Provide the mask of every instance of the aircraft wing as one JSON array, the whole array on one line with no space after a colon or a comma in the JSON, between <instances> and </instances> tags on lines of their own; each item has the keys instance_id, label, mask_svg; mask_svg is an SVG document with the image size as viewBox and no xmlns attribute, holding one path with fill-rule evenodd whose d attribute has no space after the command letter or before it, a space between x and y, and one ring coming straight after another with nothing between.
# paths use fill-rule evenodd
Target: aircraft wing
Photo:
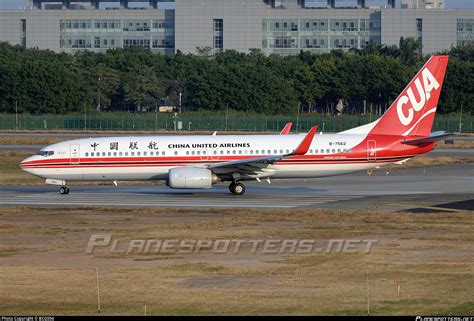
<instances>
[{"instance_id":1,"label":"aircraft wing","mask_svg":"<svg viewBox=\"0 0 474 321\"><path fill-rule=\"evenodd\" d=\"M455 135L451 133L447 133L443 131L437 131L439 132L434 132L429 135L430 136L420 138L403 140L401 143L404 144L418 146L422 146L431 144L451 136Z\"/></svg>"},{"instance_id":2,"label":"aircraft wing","mask_svg":"<svg viewBox=\"0 0 474 321\"><path fill-rule=\"evenodd\" d=\"M294 156L303 155L307 153L317 130L317 126L313 126L298 146L292 153L286 154L252 158L218 163L209 165L208 168L217 174L228 173L238 173L250 176L251 177L258 177L271 176L271 172L265 171L268 166L280 160Z\"/></svg>"}]
</instances>

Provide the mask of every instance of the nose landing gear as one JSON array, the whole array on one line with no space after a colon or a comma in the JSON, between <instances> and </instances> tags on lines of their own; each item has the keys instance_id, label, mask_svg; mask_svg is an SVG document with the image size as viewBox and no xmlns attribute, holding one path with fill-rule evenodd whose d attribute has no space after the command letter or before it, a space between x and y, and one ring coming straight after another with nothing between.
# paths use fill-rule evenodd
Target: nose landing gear
<instances>
[{"instance_id":1,"label":"nose landing gear","mask_svg":"<svg viewBox=\"0 0 474 321\"><path fill-rule=\"evenodd\" d=\"M61 186L59 190L59 192L62 196L63 195L69 194L69 188L66 186Z\"/></svg>"},{"instance_id":2,"label":"nose landing gear","mask_svg":"<svg viewBox=\"0 0 474 321\"><path fill-rule=\"evenodd\" d=\"M241 183L237 183L233 182L229 185L229 191L235 195L243 195L245 192L245 185Z\"/></svg>"}]
</instances>

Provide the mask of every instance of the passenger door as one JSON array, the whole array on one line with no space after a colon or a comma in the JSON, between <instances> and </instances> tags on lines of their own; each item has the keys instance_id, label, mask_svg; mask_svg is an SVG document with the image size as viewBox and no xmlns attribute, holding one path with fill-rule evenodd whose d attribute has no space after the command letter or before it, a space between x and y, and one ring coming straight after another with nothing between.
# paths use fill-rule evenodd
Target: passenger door
<instances>
[{"instance_id":1,"label":"passenger door","mask_svg":"<svg viewBox=\"0 0 474 321\"><path fill-rule=\"evenodd\" d=\"M374 140L369 140L367 143L367 160L370 161L376 161L376 141Z\"/></svg>"},{"instance_id":2,"label":"passenger door","mask_svg":"<svg viewBox=\"0 0 474 321\"><path fill-rule=\"evenodd\" d=\"M70 147L70 163L73 164L78 164L80 161L80 145L78 144L71 144Z\"/></svg>"}]
</instances>

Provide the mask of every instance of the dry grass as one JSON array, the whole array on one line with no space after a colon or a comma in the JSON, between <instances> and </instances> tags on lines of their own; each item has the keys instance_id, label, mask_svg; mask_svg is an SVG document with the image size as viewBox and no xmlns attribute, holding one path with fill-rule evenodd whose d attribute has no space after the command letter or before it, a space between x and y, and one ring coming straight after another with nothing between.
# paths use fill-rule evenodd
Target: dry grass
<instances>
[{"instance_id":1,"label":"dry grass","mask_svg":"<svg viewBox=\"0 0 474 321\"><path fill-rule=\"evenodd\" d=\"M44 182L44 180L24 172L19 167L19 163L24 159L31 155L31 152L0 152L0 185L23 185L40 184Z\"/></svg>"},{"instance_id":2,"label":"dry grass","mask_svg":"<svg viewBox=\"0 0 474 321\"><path fill-rule=\"evenodd\" d=\"M45 133L50 134L79 134L102 135L106 136L115 135L126 135L130 136L137 135L209 135L213 134L213 131L194 131L190 132L186 131L112 131L58 131L50 131L46 132L42 131L37 132L33 131L27 132L16 132L14 133L36 134L34 133L43 134ZM48 137L22 136L1 136L0 132L0 145L47 145L75 138L55 137L54 136ZM273 132L227 131L227 132L222 131L218 134L225 135L245 135L258 134L262 135L269 134L277 134Z\"/></svg>"},{"instance_id":3,"label":"dry grass","mask_svg":"<svg viewBox=\"0 0 474 321\"><path fill-rule=\"evenodd\" d=\"M390 165L383 168L398 169L415 168L435 166L449 165L453 164L466 163L470 163L474 162L474 157L449 156L436 156L422 155L413 158L409 160L401 165Z\"/></svg>"},{"instance_id":4,"label":"dry grass","mask_svg":"<svg viewBox=\"0 0 474 321\"><path fill-rule=\"evenodd\" d=\"M148 314L183 315L197 314L234 315L259 314L301 314L366 315L366 274L369 270L371 315L465 315L474 313L472 294L474 266L474 212L423 214L395 213L371 213L351 211L336 212L314 209L276 210L230 209L225 210L161 209L146 208L116 209L90 207L57 209L18 207L0 209L0 242L5 245L8 256L0 257L0 283L2 287L0 314L46 315L51 314L97 314L95 266L100 268L102 314L142 314L145 301ZM176 255L107 255L103 252L85 256L84 251L90 235L98 232L112 233L123 242L138 238L173 239L208 239L245 238L272 239L289 238L321 240L355 238L379 240L371 253L335 253L276 255L268 256L248 253L221 255L208 253ZM397 279L401 279L401 298L397 300ZM38 248L38 242L44 245L44 252L29 251Z\"/></svg>"},{"instance_id":5,"label":"dry grass","mask_svg":"<svg viewBox=\"0 0 474 321\"><path fill-rule=\"evenodd\" d=\"M441 149L474 149L474 141L468 141L456 139L454 136L454 143L452 144L445 144L445 141L442 141L438 142L436 148Z\"/></svg>"},{"instance_id":6,"label":"dry grass","mask_svg":"<svg viewBox=\"0 0 474 321\"><path fill-rule=\"evenodd\" d=\"M66 140L67 139L56 137L41 137L27 136L29 137L16 136L12 137L8 136L0 136L0 145L44 145L44 146Z\"/></svg>"}]
</instances>

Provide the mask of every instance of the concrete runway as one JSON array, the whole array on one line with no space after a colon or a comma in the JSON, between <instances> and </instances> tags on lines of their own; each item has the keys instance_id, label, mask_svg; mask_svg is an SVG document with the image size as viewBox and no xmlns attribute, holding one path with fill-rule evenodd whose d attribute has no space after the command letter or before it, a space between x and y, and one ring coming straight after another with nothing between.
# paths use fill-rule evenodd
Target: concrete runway
<instances>
[{"instance_id":1,"label":"concrete runway","mask_svg":"<svg viewBox=\"0 0 474 321\"><path fill-rule=\"evenodd\" d=\"M270 186L265 182L247 182L247 193L243 196L235 196L230 194L226 185L216 185L213 189L199 190L172 190L166 187L153 185L131 186L119 182L119 187L109 186L78 186L70 185L71 193L67 195L59 195L57 186L0 186L0 206L18 205L37 206L87 206L91 205L125 207L194 207L227 208L288 208L309 207L318 208L375 210L390 211L408 210L420 212L474 210L474 163L465 164L396 170L387 173L383 168L370 176L365 173L359 173L336 177L302 180L274 180Z\"/></svg>"}]
</instances>

